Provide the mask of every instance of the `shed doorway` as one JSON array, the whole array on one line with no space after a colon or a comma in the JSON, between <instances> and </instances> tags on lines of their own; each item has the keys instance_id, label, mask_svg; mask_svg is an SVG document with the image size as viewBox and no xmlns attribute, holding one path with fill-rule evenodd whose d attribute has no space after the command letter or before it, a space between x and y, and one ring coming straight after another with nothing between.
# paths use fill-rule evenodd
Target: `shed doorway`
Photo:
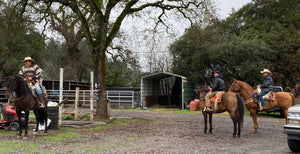
<instances>
[{"instance_id":1,"label":"shed doorway","mask_svg":"<svg viewBox=\"0 0 300 154\"><path fill-rule=\"evenodd\" d=\"M188 102L194 98L194 84L193 84L187 80L187 78L182 76L165 72L161 72L163 73L158 73L142 77L141 82L141 106L151 107L155 105L166 107L174 108L179 108L183 109L184 107L184 101Z\"/></svg>"}]
</instances>

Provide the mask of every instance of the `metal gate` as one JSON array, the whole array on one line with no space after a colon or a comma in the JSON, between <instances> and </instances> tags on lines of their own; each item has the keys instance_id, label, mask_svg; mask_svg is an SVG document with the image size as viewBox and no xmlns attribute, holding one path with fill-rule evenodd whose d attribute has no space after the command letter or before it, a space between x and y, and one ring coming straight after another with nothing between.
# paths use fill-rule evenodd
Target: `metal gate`
<instances>
[{"instance_id":1,"label":"metal gate","mask_svg":"<svg viewBox=\"0 0 300 154\"><path fill-rule=\"evenodd\" d=\"M126 109L130 108L134 108L136 106L137 102L135 100L135 93L137 93L138 92L130 91L122 91L108 90L107 92L107 96L110 101L110 104L111 108L120 108L118 109L126 108Z\"/></svg>"}]
</instances>

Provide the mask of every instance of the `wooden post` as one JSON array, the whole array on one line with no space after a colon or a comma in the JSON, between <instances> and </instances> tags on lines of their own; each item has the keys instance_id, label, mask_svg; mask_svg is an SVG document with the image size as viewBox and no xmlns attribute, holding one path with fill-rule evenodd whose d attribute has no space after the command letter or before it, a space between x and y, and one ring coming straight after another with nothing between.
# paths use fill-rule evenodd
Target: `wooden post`
<instances>
[{"instance_id":1,"label":"wooden post","mask_svg":"<svg viewBox=\"0 0 300 154\"><path fill-rule=\"evenodd\" d=\"M79 94L79 87L76 87L75 100L75 114L74 112L75 116L74 114L74 120L77 121L78 117L78 108Z\"/></svg>"},{"instance_id":2,"label":"wooden post","mask_svg":"<svg viewBox=\"0 0 300 154\"><path fill-rule=\"evenodd\" d=\"M93 105L94 91L94 72L91 72L90 74L91 78L90 76L91 79L90 84L90 120L93 121L93 117L94 113Z\"/></svg>"},{"instance_id":3,"label":"wooden post","mask_svg":"<svg viewBox=\"0 0 300 154\"><path fill-rule=\"evenodd\" d=\"M59 88L59 103L62 102L63 98L63 68L60 68L60 73ZM59 117L58 125L61 126L62 124L62 105L60 105L59 108L59 113L58 117Z\"/></svg>"}]
</instances>

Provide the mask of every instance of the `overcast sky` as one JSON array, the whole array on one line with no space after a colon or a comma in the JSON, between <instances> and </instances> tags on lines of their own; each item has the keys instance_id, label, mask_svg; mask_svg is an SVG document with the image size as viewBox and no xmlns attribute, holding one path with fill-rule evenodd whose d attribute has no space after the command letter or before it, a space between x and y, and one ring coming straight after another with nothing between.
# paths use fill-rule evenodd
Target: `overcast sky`
<instances>
[{"instance_id":1,"label":"overcast sky","mask_svg":"<svg viewBox=\"0 0 300 154\"><path fill-rule=\"evenodd\" d=\"M156 36L156 38L159 37L159 39L154 43L156 44L151 44L151 37L148 37L148 39L143 38L143 37L148 34L142 33L143 34L138 34L138 32L134 32L131 30L136 30L138 27L136 27L134 28L130 26L127 26L131 24L124 23L126 24L122 24L121 29L123 29L128 36L126 40L130 40L130 38L135 38L132 40L127 42L133 42L135 43L129 45L129 48L136 53L139 58L140 63L142 67L143 71L149 71L148 64L150 55L149 55L151 51L154 51L156 57L170 57L169 52L169 45L171 44L182 35L184 34L185 29L189 27L190 26L189 22L178 22L173 25L177 25L174 28L174 35L173 37L166 34L160 36ZM217 14L221 19L225 19L231 14L232 10L233 7L236 11L246 4L252 1L250 0L215 0L216 4L216 8ZM140 27L144 27L144 25L141 25ZM154 34L150 34L148 35L152 35Z\"/></svg>"},{"instance_id":2,"label":"overcast sky","mask_svg":"<svg viewBox=\"0 0 300 154\"><path fill-rule=\"evenodd\" d=\"M220 18L224 19L229 16L232 10L233 7L236 10L240 9L242 6L252 1L250 0L216 0L217 6L217 10L218 8L217 13L219 14Z\"/></svg>"}]
</instances>

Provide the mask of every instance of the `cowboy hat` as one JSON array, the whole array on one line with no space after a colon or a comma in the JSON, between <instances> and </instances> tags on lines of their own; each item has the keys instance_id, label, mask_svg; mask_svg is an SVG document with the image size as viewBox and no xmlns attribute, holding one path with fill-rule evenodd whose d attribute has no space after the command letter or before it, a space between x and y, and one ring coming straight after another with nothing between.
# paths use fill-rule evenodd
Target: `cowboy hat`
<instances>
[{"instance_id":1,"label":"cowboy hat","mask_svg":"<svg viewBox=\"0 0 300 154\"><path fill-rule=\"evenodd\" d=\"M23 61L23 62L27 61L31 61L31 62L35 63L34 59L33 59L30 57L25 57Z\"/></svg>"},{"instance_id":2,"label":"cowboy hat","mask_svg":"<svg viewBox=\"0 0 300 154\"><path fill-rule=\"evenodd\" d=\"M271 74L272 72L271 71L267 69L262 69L264 70L259 73L267 73Z\"/></svg>"}]
</instances>

